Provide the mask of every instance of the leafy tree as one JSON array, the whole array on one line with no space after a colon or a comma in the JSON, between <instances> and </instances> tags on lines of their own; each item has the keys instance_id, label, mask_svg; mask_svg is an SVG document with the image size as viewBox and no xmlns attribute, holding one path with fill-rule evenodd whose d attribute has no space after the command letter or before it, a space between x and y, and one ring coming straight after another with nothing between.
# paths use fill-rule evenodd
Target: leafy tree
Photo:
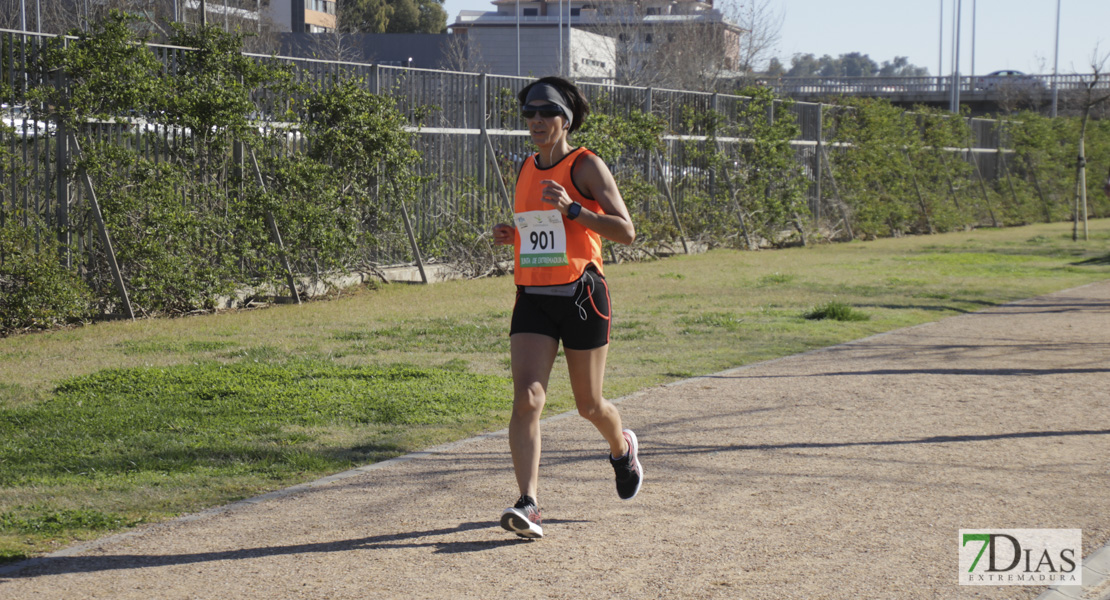
<instances>
[{"instance_id":1,"label":"leafy tree","mask_svg":"<svg viewBox=\"0 0 1110 600\"><path fill-rule=\"evenodd\" d=\"M837 75L852 77L865 77L877 74L878 70L878 65L866 55L856 52L841 55L838 61L839 66Z\"/></svg>"},{"instance_id":2,"label":"leafy tree","mask_svg":"<svg viewBox=\"0 0 1110 600\"><path fill-rule=\"evenodd\" d=\"M907 57L895 57L893 61L884 61L877 74L883 77L924 77L929 75L928 69L910 64Z\"/></svg>"},{"instance_id":3,"label":"leafy tree","mask_svg":"<svg viewBox=\"0 0 1110 600\"><path fill-rule=\"evenodd\" d=\"M772 57L768 63L766 74L773 77L781 76L786 74L786 70L783 64L777 59L779 58Z\"/></svg>"},{"instance_id":4,"label":"leafy tree","mask_svg":"<svg viewBox=\"0 0 1110 600\"><path fill-rule=\"evenodd\" d=\"M813 76L819 73L821 66L816 57L811 54L796 54L791 59L791 67L785 75L793 77L804 77Z\"/></svg>"},{"instance_id":5,"label":"leafy tree","mask_svg":"<svg viewBox=\"0 0 1110 600\"><path fill-rule=\"evenodd\" d=\"M68 90L45 85L36 89L32 95L37 103L57 107L57 117L72 128L92 117L103 119L128 115L130 111L149 112L161 94L163 66L145 44L146 38L136 38L129 26L137 20L121 12L112 11L106 18L94 24L90 31L80 34L76 41L64 47L61 38L53 38L46 51L40 69L46 73L61 70L65 72L69 82Z\"/></svg>"},{"instance_id":6,"label":"leafy tree","mask_svg":"<svg viewBox=\"0 0 1110 600\"><path fill-rule=\"evenodd\" d=\"M725 185L719 185L723 192L731 193L741 214L747 215L741 226L777 245L788 242L782 237L782 231L792 229L796 230L805 244L807 235L802 220L810 215L806 199L807 180L790 141L798 137L800 130L790 101L775 100L771 89L753 87L741 91L739 95L750 98L736 115L736 123L721 131L724 135L738 137L746 140L738 147L736 156L725 156L715 168L725 176Z\"/></svg>"},{"instance_id":7,"label":"leafy tree","mask_svg":"<svg viewBox=\"0 0 1110 600\"><path fill-rule=\"evenodd\" d=\"M829 55L824 55L818 60L819 68L819 75L827 77L832 77L839 76L841 73L840 65Z\"/></svg>"},{"instance_id":8,"label":"leafy tree","mask_svg":"<svg viewBox=\"0 0 1110 600\"><path fill-rule=\"evenodd\" d=\"M785 75L793 77L808 77L812 76L835 77L901 76L908 77L928 75L929 70L909 64L907 57L897 57L892 61L886 61L880 66L866 54L855 52L840 55L837 59L827 54L819 58L812 54L796 54L791 59L791 67Z\"/></svg>"},{"instance_id":9,"label":"leafy tree","mask_svg":"<svg viewBox=\"0 0 1110 600\"><path fill-rule=\"evenodd\" d=\"M351 0L339 4L339 26L345 33L442 33L446 28L447 15L440 0Z\"/></svg>"},{"instance_id":10,"label":"leafy tree","mask_svg":"<svg viewBox=\"0 0 1110 600\"><path fill-rule=\"evenodd\" d=\"M843 199L852 209L855 233L870 237L896 236L916 229L919 223L918 209L909 180L905 176L907 169L906 158L902 151L910 145L905 112L885 101L869 99L852 100L850 107L832 111L831 119L835 135L831 142L850 144L851 150L833 154L835 172Z\"/></svg>"}]
</instances>

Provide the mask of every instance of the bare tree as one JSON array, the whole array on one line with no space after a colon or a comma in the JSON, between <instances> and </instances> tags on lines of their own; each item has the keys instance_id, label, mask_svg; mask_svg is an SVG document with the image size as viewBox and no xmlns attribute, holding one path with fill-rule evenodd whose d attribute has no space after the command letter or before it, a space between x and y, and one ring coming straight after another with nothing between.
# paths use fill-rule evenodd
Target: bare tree
<instances>
[{"instance_id":1,"label":"bare tree","mask_svg":"<svg viewBox=\"0 0 1110 600\"><path fill-rule=\"evenodd\" d=\"M27 31L37 31L54 34L64 33L80 27L84 16L78 5L77 0L38 0L37 5L35 0L0 0L0 28L19 30L25 25Z\"/></svg>"},{"instance_id":2,"label":"bare tree","mask_svg":"<svg viewBox=\"0 0 1110 600\"><path fill-rule=\"evenodd\" d=\"M468 34L452 33L450 39L445 45L444 53L438 66L443 69L454 71L465 71L481 73L488 73L490 69L489 65L476 49L470 46Z\"/></svg>"},{"instance_id":3,"label":"bare tree","mask_svg":"<svg viewBox=\"0 0 1110 600\"><path fill-rule=\"evenodd\" d=\"M337 28L334 32L307 34L311 36L310 52L314 57L325 60L345 62L359 62L365 60L363 48L359 42L360 33L347 33Z\"/></svg>"},{"instance_id":4,"label":"bare tree","mask_svg":"<svg viewBox=\"0 0 1110 600\"><path fill-rule=\"evenodd\" d=\"M737 0L730 0L719 5L725 18L738 25L743 31L739 47L738 70L745 72L753 72L760 68L772 58L780 37L784 20L784 14L775 10L771 0L751 0L744 2Z\"/></svg>"},{"instance_id":5,"label":"bare tree","mask_svg":"<svg viewBox=\"0 0 1110 600\"><path fill-rule=\"evenodd\" d=\"M1086 175L1085 134L1092 109L1105 103L1110 100L1110 90L1104 81L1099 85L1104 75L1105 64L1110 57L1110 53L1100 55L1097 46L1092 54L1091 66L1093 74L1090 80L1086 82L1086 89L1082 106L1083 110L1078 145L1078 154L1076 170L1076 183L1075 206L1073 217L1073 241L1078 239L1078 230L1080 217L1083 223L1083 236L1085 241L1089 239L1087 200Z\"/></svg>"}]
</instances>

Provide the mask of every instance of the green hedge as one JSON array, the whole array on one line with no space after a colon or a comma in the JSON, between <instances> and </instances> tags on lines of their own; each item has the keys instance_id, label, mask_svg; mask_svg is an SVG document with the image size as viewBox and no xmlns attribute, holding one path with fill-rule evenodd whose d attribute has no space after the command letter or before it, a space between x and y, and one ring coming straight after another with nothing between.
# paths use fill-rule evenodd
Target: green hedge
<instances>
[{"instance_id":1,"label":"green hedge","mask_svg":"<svg viewBox=\"0 0 1110 600\"><path fill-rule=\"evenodd\" d=\"M44 85L30 90L27 105L42 107L35 118L58 121L61 131L77 131L84 155L72 166L88 173L94 182L131 301L139 314L175 314L213 307L217 299L245 286L283 285L282 253L302 276L351 269L403 238L400 202L412 204L430 181L415 172L421 158L393 99L367 92L365 82L336 78L313 85L297 82L290 67L241 55L242 36L213 29L177 27L171 43L196 50L181 54L172 74L132 30L130 17L115 12L70 43L53 42L42 54L37 68L44 73L65 73L67 86ZM997 122L1005 148L994 177L982 178L967 152L971 132L966 118L934 110L903 111L877 99L823 108L829 170L790 143L800 135L789 101L774 99L768 89L747 89L735 115L685 106L678 129L703 133L707 140L664 140L667 123L657 115L622 111L603 97L573 143L593 148L611 167L637 225L639 249L675 244L680 234L709 244L746 248L811 242L826 237L876 237L1069 219L1075 215L1078 120L1023 113ZM4 330L50 326L114 308L114 282L88 214L72 214L69 234L90 244L80 277L59 267L61 251L45 224L16 215L14 204L3 214L0 319ZM489 224L455 221L424 242L440 259L481 262L471 273L495 272L499 255L483 241ZM1087 128L1089 216L1110 215L1110 201L1099 190L1110 158L1110 122L1092 121ZM112 120L124 114L144 121L142 133L112 131ZM266 224L270 216L280 225L285 251L277 247ZM665 185L648 179L662 157L675 165L663 165ZM260 130L258 123L290 122L296 130ZM811 215L812 187L821 176L822 197ZM110 130L107 137L94 135L89 122ZM252 153L265 177L261 186L254 173ZM0 177L7 181L7 159L0 158ZM680 225L672 218L671 202L680 214Z\"/></svg>"}]
</instances>

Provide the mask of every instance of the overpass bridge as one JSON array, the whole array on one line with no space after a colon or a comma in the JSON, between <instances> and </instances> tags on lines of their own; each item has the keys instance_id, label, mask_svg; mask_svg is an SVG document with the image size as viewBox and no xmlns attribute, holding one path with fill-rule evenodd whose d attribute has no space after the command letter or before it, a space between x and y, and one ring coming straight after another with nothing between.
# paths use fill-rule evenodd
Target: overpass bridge
<instances>
[{"instance_id":1,"label":"overpass bridge","mask_svg":"<svg viewBox=\"0 0 1110 600\"><path fill-rule=\"evenodd\" d=\"M885 98L893 104L902 106L925 105L947 109L951 106L952 77L784 77L774 80L764 80L759 83L773 89L777 96L788 97L800 101L817 102L836 97L862 97ZM1103 76L1096 82L1093 74L1059 74L1055 78L1051 75L984 75L960 77L959 82L960 105L968 105L974 115L1011 111L1015 109L1040 108L1051 105L1054 84L1061 104L1085 93L1090 86L1105 93L1110 92L1110 76Z\"/></svg>"}]
</instances>

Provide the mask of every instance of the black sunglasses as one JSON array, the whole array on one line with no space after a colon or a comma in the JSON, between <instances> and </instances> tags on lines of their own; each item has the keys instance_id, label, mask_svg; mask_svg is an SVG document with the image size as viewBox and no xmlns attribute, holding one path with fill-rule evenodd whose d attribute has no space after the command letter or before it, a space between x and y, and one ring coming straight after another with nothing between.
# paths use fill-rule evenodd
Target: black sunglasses
<instances>
[{"instance_id":1,"label":"black sunglasses","mask_svg":"<svg viewBox=\"0 0 1110 600\"><path fill-rule=\"evenodd\" d=\"M553 118L559 116L564 116L563 110L558 106L554 104L546 104L548 105L535 106L527 105L522 107L521 113L524 119L532 119L537 113L544 118Z\"/></svg>"}]
</instances>

